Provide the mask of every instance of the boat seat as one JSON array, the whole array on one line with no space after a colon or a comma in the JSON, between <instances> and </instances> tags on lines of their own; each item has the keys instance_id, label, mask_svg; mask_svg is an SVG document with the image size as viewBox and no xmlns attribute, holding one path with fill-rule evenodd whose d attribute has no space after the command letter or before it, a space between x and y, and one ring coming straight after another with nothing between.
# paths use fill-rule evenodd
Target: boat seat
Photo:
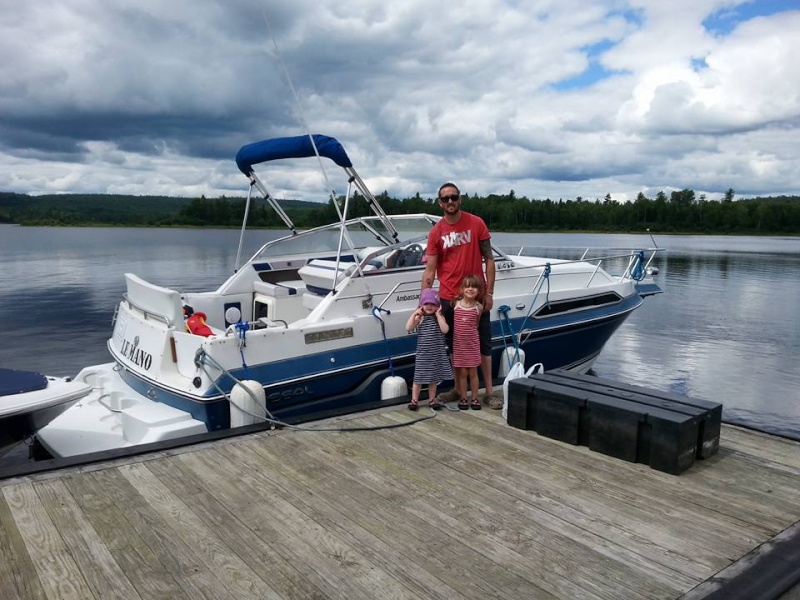
<instances>
[{"instance_id":1,"label":"boat seat","mask_svg":"<svg viewBox=\"0 0 800 600\"><path fill-rule=\"evenodd\" d=\"M308 292L323 296L328 294L343 278L351 275L356 270L356 266L351 262L340 262L337 269L337 264L335 260L321 259L314 259L298 270ZM364 272L376 270L376 266L369 264L362 268Z\"/></svg>"},{"instance_id":2,"label":"boat seat","mask_svg":"<svg viewBox=\"0 0 800 600\"><path fill-rule=\"evenodd\" d=\"M138 309L153 315L161 317L171 326L182 326L184 316L183 305L179 292L152 284L131 273L125 273L127 292L126 297L129 303Z\"/></svg>"},{"instance_id":3,"label":"boat seat","mask_svg":"<svg viewBox=\"0 0 800 600\"><path fill-rule=\"evenodd\" d=\"M253 291L264 295L278 298L283 297L295 296L301 294L306 291L306 284L301 280L288 281L277 283L271 283L258 280L253 283Z\"/></svg>"},{"instance_id":4,"label":"boat seat","mask_svg":"<svg viewBox=\"0 0 800 600\"><path fill-rule=\"evenodd\" d=\"M377 269L385 268L385 260L390 253L387 253L387 248L384 246L369 246L358 251L358 257L359 261L362 261L374 253L376 255L366 264L373 266Z\"/></svg>"}]
</instances>

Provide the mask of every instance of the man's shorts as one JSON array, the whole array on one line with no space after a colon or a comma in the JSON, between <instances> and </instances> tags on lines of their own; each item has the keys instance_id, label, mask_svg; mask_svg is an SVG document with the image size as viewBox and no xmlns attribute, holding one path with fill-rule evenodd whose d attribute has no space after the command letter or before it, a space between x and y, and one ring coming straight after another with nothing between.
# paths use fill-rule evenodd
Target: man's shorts
<instances>
[{"instance_id":1,"label":"man's shorts","mask_svg":"<svg viewBox=\"0 0 800 600\"><path fill-rule=\"evenodd\" d=\"M489 312L485 311L480 315L478 326L480 345L480 352L482 356L491 356L491 326ZM445 335L448 351L452 355L453 341L454 317L454 309L451 300L441 299L442 312L449 327L449 331Z\"/></svg>"}]
</instances>

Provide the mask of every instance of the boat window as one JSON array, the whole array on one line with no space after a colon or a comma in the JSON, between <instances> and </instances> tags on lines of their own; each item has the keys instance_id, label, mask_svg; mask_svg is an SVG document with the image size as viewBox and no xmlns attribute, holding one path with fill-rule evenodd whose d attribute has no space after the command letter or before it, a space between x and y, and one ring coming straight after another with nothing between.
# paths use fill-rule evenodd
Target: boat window
<instances>
[{"instance_id":1,"label":"boat window","mask_svg":"<svg viewBox=\"0 0 800 600\"><path fill-rule=\"evenodd\" d=\"M547 317L572 311L589 308L618 303L621 299L620 295L610 292L605 294L572 300L557 301L551 302L543 306L534 313L534 317Z\"/></svg>"},{"instance_id":2,"label":"boat window","mask_svg":"<svg viewBox=\"0 0 800 600\"><path fill-rule=\"evenodd\" d=\"M330 253L335 254L339 246L340 236L340 224L333 224L328 226L301 232L295 235L290 235L268 243L253 257L256 262L280 256L303 256L316 253ZM383 222L376 217L366 217L346 222L347 232L356 249L372 246L393 244L394 240ZM425 237L436 220L428 217L399 215L390 217L398 232L401 243ZM346 242L343 246L343 252L350 252Z\"/></svg>"},{"instance_id":3,"label":"boat window","mask_svg":"<svg viewBox=\"0 0 800 600\"><path fill-rule=\"evenodd\" d=\"M331 230L323 230L325 231L305 232L292 236L285 237L268 244L261 249L253 259L265 259L279 256L296 255L304 255L313 252L332 251L338 246L338 233Z\"/></svg>"}]
</instances>

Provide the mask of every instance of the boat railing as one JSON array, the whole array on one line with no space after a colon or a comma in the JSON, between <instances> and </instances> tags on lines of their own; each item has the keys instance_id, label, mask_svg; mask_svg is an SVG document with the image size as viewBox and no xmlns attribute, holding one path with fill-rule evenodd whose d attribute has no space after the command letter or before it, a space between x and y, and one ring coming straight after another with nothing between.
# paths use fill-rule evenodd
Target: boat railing
<instances>
[{"instance_id":1,"label":"boat railing","mask_svg":"<svg viewBox=\"0 0 800 600\"><path fill-rule=\"evenodd\" d=\"M137 304L128 297L128 294L124 293L123 298L130 307L134 308L143 313L146 318L152 318L165 323L168 327L174 325L167 316L153 311Z\"/></svg>"},{"instance_id":2,"label":"boat railing","mask_svg":"<svg viewBox=\"0 0 800 600\"><path fill-rule=\"evenodd\" d=\"M183 307L180 295L177 291L155 285L143 280L131 273L125 273L126 293L122 296L128 305L142 312L146 318L152 318L164 322L168 327L176 326L183 321Z\"/></svg>"},{"instance_id":3,"label":"boat railing","mask_svg":"<svg viewBox=\"0 0 800 600\"><path fill-rule=\"evenodd\" d=\"M401 291L413 291L420 292L420 278L418 277L412 280L406 280L398 282L387 292L373 292L373 295L384 295L383 299L377 306L380 310L392 295ZM407 286L409 286L410 290L402 289Z\"/></svg>"},{"instance_id":4,"label":"boat railing","mask_svg":"<svg viewBox=\"0 0 800 600\"><path fill-rule=\"evenodd\" d=\"M596 275L604 264L625 260L627 263L621 275L617 276L621 282L627 279L640 280L647 274L656 255L667 250L664 248L650 247L642 249L627 249L623 252L607 254L596 256L589 256L590 251L594 248L589 247L584 249L579 259L560 259L558 265L581 263L593 264L595 268L587 282L586 287L590 286ZM517 250L506 252L509 257L526 255L527 246L520 246ZM538 267L545 269L552 262L546 261L538 265L526 265L522 268ZM558 255L553 248L545 251L548 256ZM550 274L544 271L540 277ZM537 246L536 251L545 249ZM565 248L558 248L562 253ZM606 248L604 252L610 250Z\"/></svg>"}]
</instances>

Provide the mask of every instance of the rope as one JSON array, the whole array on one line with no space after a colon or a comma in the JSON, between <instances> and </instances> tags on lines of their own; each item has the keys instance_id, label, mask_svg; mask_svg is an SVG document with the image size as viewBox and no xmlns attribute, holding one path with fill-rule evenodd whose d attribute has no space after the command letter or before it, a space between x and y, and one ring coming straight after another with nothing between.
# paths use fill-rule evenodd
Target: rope
<instances>
[{"instance_id":1,"label":"rope","mask_svg":"<svg viewBox=\"0 0 800 600\"><path fill-rule=\"evenodd\" d=\"M382 335L385 345L389 367L391 376L395 376L394 368L393 366L390 348L388 342L385 329L385 323L378 313L384 312L388 315L392 313L390 310L375 306L372 310L373 315L380 323Z\"/></svg>"},{"instance_id":2,"label":"rope","mask_svg":"<svg viewBox=\"0 0 800 600\"><path fill-rule=\"evenodd\" d=\"M631 271L631 278L636 281L640 281L644 278L645 274L644 269L644 251L640 250L636 256L635 262Z\"/></svg>"},{"instance_id":3,"label":"rope","mask_svg":"<svg viewBox=\"0 0 800 600\"><path fill-rule=\"evenodd\" d=\"M419 417L404 423L396 423L387 425L348 427L319 427L290 424L275 418L265 406L265 416L255 414L245 409L234 402L230 394L223 391L214 377L210 374L205 365L206 361L234 382L234 384L242 387L256 404L259 404L259 400L248 387L243 385L242 382L210 356L200 348L195 357L195 365L203 371L217 390L229 403L248 415L277 427L287 428L300 431L317 432L338 432L361 431L372 431L397 428L412 425L435 417L437 412L432 409L430 415Z\"/></svg>"},{"instance_id":4,"label":"rope","mask_svg":"<svg viewBox=\"0 0 800 600\"><path fill-rule=\"evenodd\" d=\"M246 376L248 368L245 361L243 350L246 346L246 333L250 328L249 323L240 321L235 324L236 331L239 338L239 348L242 364Z\"/></svg>"},{"instance_id":5,"label":"rope","mask_svg":"<svg viewBox=\"0 0 800 600\"><path fill-rule=\"evenodd\" d=\"M520 328L521 333L524 329L526 321L531 317L535 304L535 299L537 298L542 286L546 281L547 287L544 306L549 305L549 297L550 287L549 278L551 271L551 262L546 262L545 266L541 277L534 288L533 292L534 300L530 303L530 307L527 313L523 319ZM529 332L525 339L527 340L530 336L532 332Z\"/></svg>"},{"instance_id":6,"label":"rope","mask_svg":"<svg viewBox=\"0 0 800 600\"><path fill-rule=\"evenodd\" d=\"M509 369L511 368L514 362L518 362L520 357L519 352L520 350L517 338L513 331L513 328L508 314L511 309L511 307L507 305L502 305L497 309L501 316L500 322L501 332L502 336L503 336L504 350L507 350L506 336L503 322L505 319L508 330L508 336L511 337L515 348L514 357L513 361L506 351L504 354L508 362Z\"/></svg>"}]
</instances>

